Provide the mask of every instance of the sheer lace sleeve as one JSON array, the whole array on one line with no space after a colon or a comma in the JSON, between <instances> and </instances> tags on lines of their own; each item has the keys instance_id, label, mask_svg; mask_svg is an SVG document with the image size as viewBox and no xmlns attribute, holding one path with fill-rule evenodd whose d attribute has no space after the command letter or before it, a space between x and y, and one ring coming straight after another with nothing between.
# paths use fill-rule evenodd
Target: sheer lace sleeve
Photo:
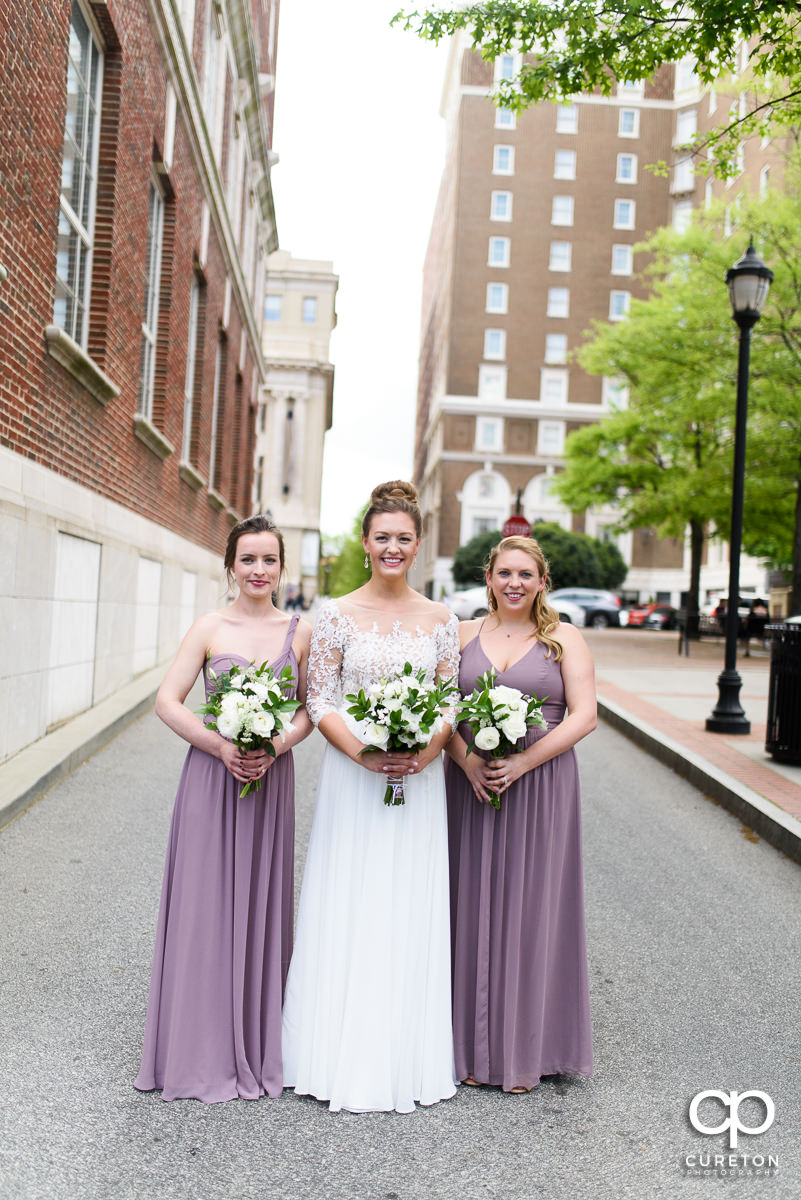
<instances>
[{"instance_id":1,"label":"sheer lace sleeve","mask_svg":"<svg viewBox=\"0 0 801 1200\"><path fill-rule=\"evenodd\" d=\"M322 606L315 622L311 639L307 681L307 711L315 727L324 716L337 710L340 699L344 633L341 615L333 599Z\"/></svg>"},{"instance_id":2,"label":"sheer lace sleeve","mask_svg":"<svg viewBox=\"0 0 801 1200\"><path fill-rule=\"evenodd\" d=\"M451 614L447 624L436 626L437 667L436 672L438 678L453 679L458 684L458 677L460 658L460 650L458 628L458 620L455 614ZM450 704L443 712L443 718L455 729L456 706L459 699L458 690L452 694Z\"/></svg>"}]
</instances>

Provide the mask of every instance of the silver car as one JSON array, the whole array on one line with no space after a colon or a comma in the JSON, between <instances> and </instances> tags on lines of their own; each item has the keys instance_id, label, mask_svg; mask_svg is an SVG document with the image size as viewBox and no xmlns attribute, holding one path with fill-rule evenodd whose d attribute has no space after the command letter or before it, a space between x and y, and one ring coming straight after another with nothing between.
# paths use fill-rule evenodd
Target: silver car
<instances>
[{"instance_id":1,"label":"silver car","mask_svg":"<svg viewBox=\"0 0 801 1200\"><path fill-rule=\"evenodd\" d=\"M462 621L484 615L488 612L487 601L487 589L483 584L444 596L444 602ZM554 601L548 596L548 603L558 611L561 621L581 627L585 625L585 611L579 605L559 599Z\"/></svg>"}]
</instances>

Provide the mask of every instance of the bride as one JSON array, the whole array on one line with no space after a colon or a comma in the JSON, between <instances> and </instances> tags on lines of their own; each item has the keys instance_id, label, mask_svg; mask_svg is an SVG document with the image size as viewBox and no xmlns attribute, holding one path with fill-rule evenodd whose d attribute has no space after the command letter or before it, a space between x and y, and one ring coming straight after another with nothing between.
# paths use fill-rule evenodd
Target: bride
<instances>
[{"instance_id":1,"label":"bride","mask_svg":"<svg viewBox=\"0 0 801 1200\"><path fill-rule=\"evenodd\" d=\"M375 487L362 526L365 565L372 566L371 580L350 594L322 605L312 636L307 690L309 715L327 739L300 901L295 948L288 977L283 1020L284 1083L297 1091L329 1102L331 1110L413 1112L416 1102L429 1105L455 1094L451 1015L447 827L441 749L452 734L453 711L446 712L443 730L417 754L364 750L343 696L401 673L405 662L425 669L428 680L453 677L458 669L457 618L410 588L405 579L419 548L422 523L414 486L396 480ZM405 778L405 805L388 807L382 802L388 776Z\"/></svg>"}]
</instances>

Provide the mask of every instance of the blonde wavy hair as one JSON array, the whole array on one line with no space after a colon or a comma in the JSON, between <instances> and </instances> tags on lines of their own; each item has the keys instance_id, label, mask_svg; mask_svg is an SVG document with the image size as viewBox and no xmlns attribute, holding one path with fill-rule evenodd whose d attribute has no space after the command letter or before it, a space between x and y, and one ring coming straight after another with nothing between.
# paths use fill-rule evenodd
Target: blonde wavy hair
<instances>
[{"instance_id":1,"label":"blonde wavy hair","mask_svg":"<svg viewBox=\"0 0 801 1200\"><path fill-rule=\"evenodd\" d=\"M531 636L546 645L548 658L553 650L555 661L560 661L563 653L562 644L551 634L559 622L559 614L547 603L547 594L549 586L549 567L541 548L536 540L530 537L510 536L500 541L490 552L485 568L488 575L492 574L498 556L505 551L519 550L528 555L534 562L541 578L546 579L545 587L536 594L530 613L530 619L535 627ZM487 584L488 606L491 613L497 613L497 601L489 583Z\"/></svg>"}]
</instances>

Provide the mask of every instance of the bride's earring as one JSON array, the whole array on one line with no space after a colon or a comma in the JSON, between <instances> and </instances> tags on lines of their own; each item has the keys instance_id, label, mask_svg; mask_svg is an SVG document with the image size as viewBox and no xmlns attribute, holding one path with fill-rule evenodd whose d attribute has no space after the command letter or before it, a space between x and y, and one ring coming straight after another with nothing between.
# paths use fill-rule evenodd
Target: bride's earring
<instances>
[{"instance_id":1,"label":"bride's earring","mask_svg":"<svg viewBox=\"0 0 801 1200\"><path fill-rule=\"evenodd\" d=\"M365 569L369 569L370 563L369 556L365 553L364 564Z\"/></svg>"},{"instance_id":2,"label":"bride's earring","mask_svg":"<svg viewBox=\"0 0 801 1200\"><path fill-rule=\"evenodd\" d=\"M411 564L412 568L414 568L416 564L417 559L417 555L415 555Z\"/></svg>"}]
</instances>

